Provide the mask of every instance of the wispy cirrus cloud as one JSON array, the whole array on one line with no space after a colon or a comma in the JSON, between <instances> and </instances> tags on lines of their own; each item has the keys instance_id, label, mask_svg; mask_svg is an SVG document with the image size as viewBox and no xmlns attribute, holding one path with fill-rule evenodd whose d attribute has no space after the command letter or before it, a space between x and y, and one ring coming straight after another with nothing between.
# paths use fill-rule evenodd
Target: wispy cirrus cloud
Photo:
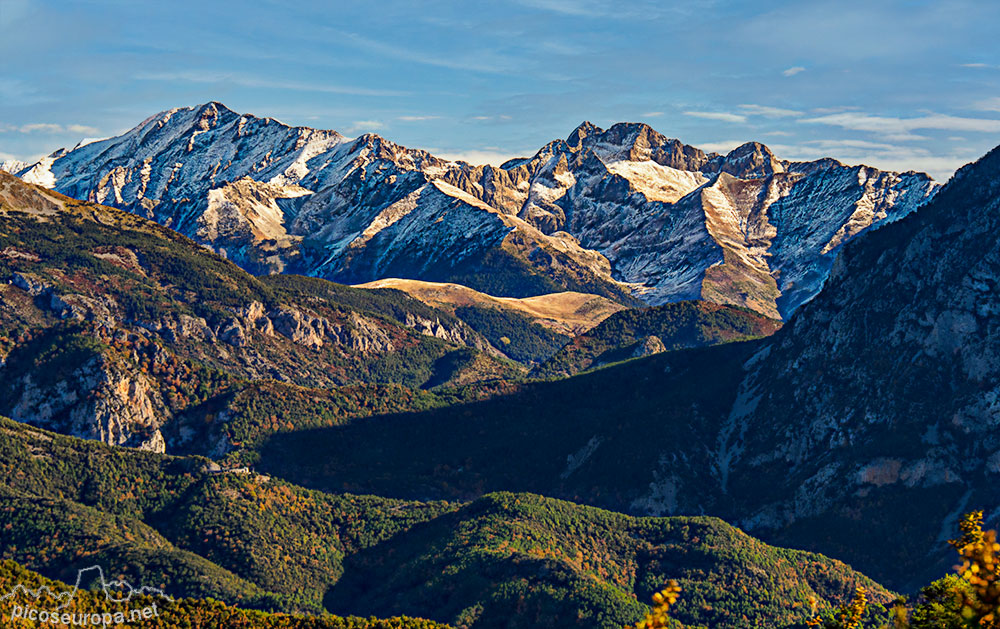
<instances>
[{"instance_id":1,"label":"wispy cirrus cloud","mask_svg":"<svg viewBox=\"0 0 1000 629\"><path fill-rule=\"evenodd\" d=\"M496 116L482 115L472 116L468 119L478 121L509 121L513 119L512 116L506 114L494 115Z\"/></svg>"},{"instance_id":2,"label":"wispy cirrus cloud","mask_svg":"<svg viewBox=\"0 0 1000 629\"><path fill-rule=\"evenodd\" d=\"M753 104L742 104L738 106L746 115L758 115L771 118L796 117L804 115L801 111L783 108Z\"/></svg>"},{"instance_id":3,"label":"wispy cirrus cloud","mask_svg":"<svg viewBox=\"0 0 1000 629\"><path fill-rule=\"evenodd\" d=\"M724 154L728 153L734 149L746 143L746 140L722 140L724 141L698 143L697 148L710 153L714 152Z\"/></svg>"},{"instance_id":4,"label":"wispy cirrus cloud","mask_svg":"<svg viewBox=\"0 0 1000 629\"><path fill-rule=\"evenodd\" d=\"M386 127L385 123L377 120L358 120L360 121L355 121L344 130L347 133L356 133L358 132L369 133L383 129Z\"/></svg>"},{"instance_id":5,"label":"wispy cirrus cloud","mask_svg":"<svg viewBox=\"0 0 1000 629\"><path fill-rule=\"evenodd\" d=\"M405 47L387 43L355 33L336 30L332 28L328 30L338 36L341 42L363 51L401 61L449 69L497 74L505 74L516 72L523 64L522 60L488 50L466 51L461 55L427 52L410 47Z\"/></svg>"},{"instance_id":6,"label":"wispy cirrus cloud","mask_svg":"<svg viewBox=\"0 0 1000 629\"><path fill-rule=\"evenodd\" d=\"M931 114L910 118L878 116L857 112L843 112L818 117L801 119L796 122L807 124L819 124L833 126L851 130L871 132L883 137L899 141L906 140L926 139L912 132L918 130L940 130L970 132L995 133L1000 132L1000 119L974 118L940 114Z\"/></svg>"},{"instance_id":7,"label":"wispy cirrus cloud","mask_svg":"<svg viewBox=\"0 0 1000 629\"><path fill-rule=\"evenodd\" d=\"M404 115L396 117L398 120L406 122L416 122L423 121L436 120L441 118L441 116L435 115Z\"/></svg>"},{"instance_id":8,"label":"wispy cirrus cloud","mask_svg":"<svg viewBox=\"0 0 1000 629\"><path fill-rule=\"evenodd\" d=\"M799 117L805 114L801 111L784 108L754 104L742 104L737 106L738 112L719 112L683 111L684 115L705 119L733 123L746 123L750 117L757 116L769 118L778 118Z\"/></svg>"},{"instance_id":9,"label":"wispy cirrus cloud","mask_svg":"<svg viewBox=\"0 0 1000 629\"><path fill-rule=\"evenodd\" d=\"M684 111L683 114L687 116L711 120L733 123L744 123L748 120L745 115L726 112L713 112L691 111Z\"/></svg>"},{"instance_id":10,"label":"wispy cirrus cloud","mask_svg":"<svg viewBox=\"0 0 1000 629\"><path fill-rule=\"evenodd\" d=\"M789 77L793 76L805 71L807 68L800 66L796 66L785 69L782 73L784 76Z\"/></svg>"},{"instance_id":11,"label":"wispy cirrus cloud","mask_svg":"<svg viewBox=\"0 0 1000 629\"><path fill-rule=\"evenodd\" d=\"M66 125L55 123L31 123L22 125L0 125L0 132L18 132L24 134L32 134L36 133L51 134L71 133L75 134L92 135L100 133L99 129L92 126L79 124L70 124Z\"/></svg>"},{"instance_id":12,"label":"wispy cirrus cloud","mask_svg":"<svg viewBox=\"0 0 1000 629\"><path fill-rule=\"evenodd\" d=\"M69 132L74 133L88 135L92 135L99 134L100 130L95 127L87 125L75 124L71 124L66 126L66 128Z\"/></svg>"},{"instance_id":13,"label":"wispy cirrus cloud","mask_svg":"<svg viewBox=\"0 0 1000 629\"><path fill-rule=\"evenodd\" d=\"M646 20L657 20L668 15L675 18L684 17L708 6L712 3L701 0L700 6L689 6L685 3L665 3L652 1L627 3L599 0L516 0L516 4L533 9L549 12L563 16L620 20L640 18Z\"/></svg>"},{"instance_id":14,"label":"wispy cirrus cloud","mask_svg":"<svg viewBox=\"0 0 1000 629\"><path fill-rule=\"evenodd\" d=\"M837 140L811 140L803 142L804 145L816 147L819 151L824 151L844 149L857 149L883 151L897 151L906 150L909 152L924 155L929 153L923 149L914 149L897 145L862 140L844 139Z\"/></svg>"},{"instance_id":15,"label":"wispy cirrus cloud","mask_svg":"<svg viewBox=\"0 0 1000 629\"><path fill-rule=\"evenodd\" d=\"M1000 112L1000 97L995 97L975 102L974 108L978 110L985 111Z\"/></svg>"},{"instance_id":16,"label":"wispy cirrus cloud","mask_svg":"<svg viewBox=\"0 0 1000 629\"><path fill-rule=\"evenodd\" d=\"M168 82L183 82L213 84L229 84L244 87L288 91L294 91L363 96L400 96L408 93L396 90L375 89L353 86L332 84L321 82L299 82L238 74L206 70L204 71L192 71L141 73L134 75L133 79L143 81Z\"/></svg>"},{"instance_id":17,"label":"wispy cirrus cloud","mask_svg":"<svg viewBox=\"0 0 1000 629\"><path fill-rule=\"evenodd\" d=\"M46 133L61 133L63 129L62 125L51 123L33 123L19 126L17 130L22 133L33 133L37 132Z\"/></svg>"},{"instance_id":18,"label":"wispy cirrus cloud","mask_svg":"<svg viewBox=\"0 0 1000 629\"><path fill-rule=\"evenodd\" d=\"M518 4L528 7L565 15L583 17L606 17L609 13L607 7L598 2L587 1L559 0L518 0Z\"/></svg>"}]
</instances>

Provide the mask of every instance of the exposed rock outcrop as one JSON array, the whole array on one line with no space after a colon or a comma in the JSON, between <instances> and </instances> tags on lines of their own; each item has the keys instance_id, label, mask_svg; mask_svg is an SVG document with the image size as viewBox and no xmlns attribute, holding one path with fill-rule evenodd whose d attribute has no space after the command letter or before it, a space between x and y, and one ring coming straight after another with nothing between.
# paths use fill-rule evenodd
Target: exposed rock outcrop
<instances>
[{"instance_id":1,"label":"exposed rock outcrop","mask_svg":"<svg viewBox=\"0 0 1000 629\"><path fill-rule=\"evenodd\" d=\"M100 441L112 445L122 445L160 452L165 452L165 441L159 429L166 419L165 408L150 381L141 374L126 371L99 355L49 384L40 385L31 374L25 376L20 388L21 394L11 410L12 418L67 434Z\"/></svg>"},{"instance_id":2,"label":"exposed rock outcrop","mask_svg":"<svg viewBox=\"0 0 1000 629\"><path fill-rule=\"evenodd\" d=\"M654 335L646 337L639 342L631 356L636 358L648 356L665 351L667 350L660 338Z\"/></svg>"}]
</instances>

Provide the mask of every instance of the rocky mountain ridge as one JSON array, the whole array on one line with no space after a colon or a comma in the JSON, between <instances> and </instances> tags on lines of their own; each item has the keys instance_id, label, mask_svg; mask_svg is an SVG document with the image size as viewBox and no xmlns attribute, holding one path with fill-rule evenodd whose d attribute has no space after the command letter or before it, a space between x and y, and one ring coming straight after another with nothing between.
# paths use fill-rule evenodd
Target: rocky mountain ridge
<instances>
[{"instance_id":1,"label":"rocky mountain ridge","mask_svg":"<svg viewBox=\"0 0 1000 629\"><path fill-rule=\"evenodd\" d=\"M960 170L929 205L896 224L849 245L839 257L826 288L748 362L736 402L720 433L718 476L734 498L753 486L760 503L742 517L744 525L758 532L781 531L772 540L804 539L807 528L819 527L829 535L827 544L856 545L873 530L899 531L930 553L965 510L982 508L993 526L1000 512L997 476L1000 472L1000 444L996 430L1000 417L1000 299L996 290L1000 279L1000 151L1000 147ZM861 560L852 564L879 574ZM872 546L856 552L878 556Z\"/></svg>"},{"instance_id":2,"label":"rocky mountain ridge","mask_svg":"<svg viewBox=\"0 0 1000 629\"><path fill-rule=\"evenodd\" d=\"M0 172L0 392L0 411L13 418L114 445L125 445L161 451L183 448L204 435L205 424L185 425L184 413L242 382L276 381L299 386L333 387L360 383L381 384L398 383L420 388L520 375L523 371L459 318L428 306L397 291L351 289L314 278L279 276L256 278L175 232L120 210L75 200Z\"/></svg>"},{"instance_id":3,"label":"rocky mountain ridge","mask_svg":"<svg viewBox=\"0 0 1000 629\"><path fill-rule=\"evenodd\" d=\"M153 219L214 248L253 273L294 272L356 284L391 277L460 283L495 296L521 297L570 290L600 294L630 305L697 299L748 307L773 318L786 317L819 290L841 245L868 228L907 215L933 195L937 187L925 174L884 172L864 166L848 167L829 159L812 162L781 161L764 145L749 142L726 155L710 154L665 137L642 123L619 123L606 130L584 122L565 139L550 142L531 158L513 160L499 167L446 161L368 133L352 140L336 132L288 126L272 119L241 115L216 102L158 113L121 136L59 151L17 173L27 181L50 187L70 196L113 205Z\"/></svg>"}]
</instances>

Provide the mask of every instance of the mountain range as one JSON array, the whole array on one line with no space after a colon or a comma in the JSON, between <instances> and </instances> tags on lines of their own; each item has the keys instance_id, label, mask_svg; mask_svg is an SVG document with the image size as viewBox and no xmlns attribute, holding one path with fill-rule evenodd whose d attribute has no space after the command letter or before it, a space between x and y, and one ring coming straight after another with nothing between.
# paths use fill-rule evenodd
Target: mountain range
<instances>
[{"instance_id":1,"label":"mountain range","mask_svg":"<svg viewBox=\"0 0 1000 629\"><path fill-rule=\"evenodd\" d=\"M494 167L445 161L373 135L352 138L245 115L211 104L159 113L124 135L79 146L0 175L0 344L0 413L23 423L0 419L0 498L16 516L0 544L0 555L58 580L74 565L65 549L96 542L101 555L175 581L184 593L272 611L423 617L457 627L619 626L637 620L664 579L680 578L684 593L675 614L687 625L802 627L812 595L825 613L863 583L880 604L946 573L953 562L945 546L963 512L982 508L990 525L1000 516L998 291L1000 279L1000 147L962 169L943 187L919 173L890 173L826 160L787 163L754 142L724 155L707 154L634 123L599 129L587 123L529 157ZM75 517L54 523L45 510L73 511Z\"/></svg>"},{"instance_id":2,"label":"mountain range","mask_svg":"<svg viewBox=\"0 0 1000 629\"><path fill-rule=\"evenodd\" d=\"M443 160L421 150L408 149L372 133L351 139L336 132L289 126L272 119L237 113L216 102L194 107L173 109L156 114L120 136L58 151L16 172L24 179L76 198L119 207L154 220L211 247L254 274L293 272L353 284L393 277L456 283L499 297L526 297L567 290L595 293L631 305L699 299L749 308L772 318L785 318L820 289L841 245L869 227L903 217L933 196L938 186L924 174L883 172L866 166L849 167L829 158L808 163L780 160L764 145L749 142L724 155L705 152L664 136L642 123L618 123L605 131L585 121L564 140L550 141L532 157L512 160L496 168Z\"/></svg>"}]
</instances>

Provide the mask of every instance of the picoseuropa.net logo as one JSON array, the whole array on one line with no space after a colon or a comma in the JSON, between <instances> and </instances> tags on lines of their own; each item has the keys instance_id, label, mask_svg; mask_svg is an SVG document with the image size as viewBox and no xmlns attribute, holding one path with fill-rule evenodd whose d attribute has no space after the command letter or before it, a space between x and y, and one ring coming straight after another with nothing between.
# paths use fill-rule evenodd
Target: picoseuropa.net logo
<instances>
[{"instance_id":1,"label":"picoseuropa.net logo","mask_svg":"<svg viewBox=\"0 0 1000 629\"><path fill-rule=\"evenodd\" d=\"M159 618L162 603L174 601L160 589L146 586L134 588L125 580L106 580L101 566L92 566L78 571L76 582L71 590L56 592L44 585L34 590L20 584L14 586L12 590L0 597L0 604L4 604L3 615L13 623L32 625L82 627L109 627ZM122 607L113 611L94 612L66 611L84 584L97 583L108 601ZM135 595L153 596L161 599L143 607L128 606Z\"/></svg>"}]
</instances>

